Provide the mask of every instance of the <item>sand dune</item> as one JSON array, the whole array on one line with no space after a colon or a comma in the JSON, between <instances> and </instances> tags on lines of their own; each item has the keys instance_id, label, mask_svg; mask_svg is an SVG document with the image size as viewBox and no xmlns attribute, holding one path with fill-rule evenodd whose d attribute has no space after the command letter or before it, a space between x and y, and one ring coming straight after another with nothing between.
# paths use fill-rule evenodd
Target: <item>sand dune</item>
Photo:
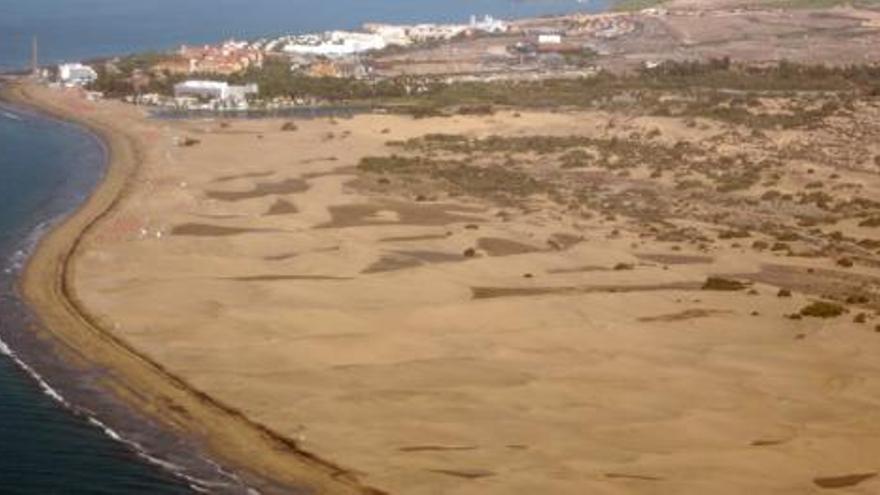
<instances>
[{"instance_id":1,"label":"sand dune","mask_svg":"<svg viewBox=\"0 0 880 495\"><path fill-rule=\"evenodd\" d=\"M331 460L367 486L399 494L644 494L841 493L877 493L880 467L880 334L848 317L826 320L785 318L816 297L800 286L790 298L777 298L779 277L765 276L769 265L836 270L825 258L787 260L782 254L717 243L706 252L686 243L644 241L625 219L584 218L559 207L515 208L437 190L431 199L379 191L353 168L363 156L387 153L385 143L439 132L490 135L593 133L609 120L603 113L535 113L419 120L390 115L361 115L350 120L297 122L298 132L282 132L280 121L234 121L223 131L216 121L149 121L109 102L90 107L92 118L111 124L136 122L124 132L143 146L145 156L132 189L85 238L72 281L83 305L111 327L114 335L201 391L320 458ZM708 275L731 274L754 281L750 291L700 291ZM177 147L174 139L198 133L200 145ZM862 275L878 276L877 269L863 268Z\"/></svg>"}]
</instances>

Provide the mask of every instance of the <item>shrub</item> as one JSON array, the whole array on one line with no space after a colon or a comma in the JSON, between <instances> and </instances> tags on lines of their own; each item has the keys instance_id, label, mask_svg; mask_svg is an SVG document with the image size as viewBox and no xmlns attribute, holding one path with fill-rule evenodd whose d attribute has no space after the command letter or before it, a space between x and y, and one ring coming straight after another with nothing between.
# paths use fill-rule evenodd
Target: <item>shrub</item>
<instances>
[{"instance_id":1,"label":"shrub","mask_svg":"<svg viewBox=\"0 0 880 495\"><path fill-rule=\"evenodd\" d=\"M870 301L869 297L862 294L855 294L847 297L845 302L848 304L868 304Z\"/></svg>"},{"instance_id":2,"label":"shrub","mask_svg":"<svg viewBox=\"0 0 880 495\"><path fill-rule=\"evenodd\" d=\"M785 288L778 290L777 296L781 298L788 298L792 297L792 292L788 289L783 289Z\"/></svg>"},{"instance_id":3,"label":"shrub","mask_svg":"<svg viewBox=\"0 0 880 495\"><path fill-rule=\"evenodd\" d=\"M713 277L708 277L701 290L728 291L738 291L746 288L748 284L735 280L727 279L720 277Z\"/></svg>"},{"instance_id":4,"label":"shrub","mask_svg":"<svg viewBox=\"0 0 880 495\"><path fill-rule=\"evenodd\" d=\"M742 229L738 230L725 230L719 233L718 237L723 240L732 239L747 238L751 236L750 232L747 230Z\"/></svg>"},{"instance_id":5,"label":"shrub","mask_svg":"<svg viewBox=\"0 0 880 495\"><path fill-rule=\"evenodd\" d=\"M463 105L458 108L458 114L463 115L494 115L494 109L492 105L488 104L477 104L475 105Z\"/></svg>"},{"instance_id":6,"label":"shrub","mask_svg":"<svg viewBox=\"0 0 880 495\"><path fill-rule=\"evenodd\" d=\"M838 317L845 313L846 309L842 306L835 303L823 301L818 301L810 304L800 310L799 314L805 317L826 318L831 318Z\"/></svg>"},{"instance_id":7,"label":"shrub","mask_svg":"<svg viewBox=\"0 0 880 495\"><path fill-rule=\"evenodd\" d=\"M876 216L865 219L858 224L861 227L880 227L880 216Z\"/></svg>"},{"instance_id":8,"label":"shrub","mask_svg":"<svg viewBox=\"0 0 880 495\"><path fill-rule=\"evenodd\" d=\"M289 132L297 131L298 127L295 123L291 122L286 122L282 125L281 129L282 131Z\"/></svg>"},{"instance_id":9,"label":"shrub","mask_svg":"<svg viewBox=\"0 0 880 495\"><path fill-rule=\"evenodd\" d=\"M592 156L580 149L575 149L563 155L560 159L561 167L566 169L587 167Z\"/></svg>"}]
</instances>

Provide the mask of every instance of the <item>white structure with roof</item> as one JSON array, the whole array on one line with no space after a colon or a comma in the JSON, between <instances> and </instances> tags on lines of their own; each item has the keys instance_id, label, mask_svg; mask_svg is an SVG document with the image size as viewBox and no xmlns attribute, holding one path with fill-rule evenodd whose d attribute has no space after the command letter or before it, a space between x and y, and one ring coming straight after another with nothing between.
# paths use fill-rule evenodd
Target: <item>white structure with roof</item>
<instances>
[{"instance_id":1,"label":"white structure with roof","mask_svg":"<svg viewBox=\"0 0 880 495\"><path fill-rule=\"evenodd\" d=\"M174 85L174 93L176 98L193 97L198 98L224 100L228 98L230 93L229 84L225 82L198 80L189 80Z\"/></svg>"},{"instance_id":2,"label":"white structure with roof","mask_svg":"<svg viewBox=\"0 0 880 495\"><path fill-rule=\"evenodd\" d=\"M250 84L243 86L234 86L224 82L205 80L189 80L174 85L174 93L176 98L195 98L224 101L245 101L247 96L257 94L259 89L256 84Z\"/></svg>"},{"instance_id":3,"label":"white structure with roof","mask_svg":"<svg viewBox=\"0 0 880 495\"><path fill-rule=\"evenodd\" d=\"M376 34L339 31L334 31L319 35L308 35L296 37L282 49L286 52L305 55L326 56L330 57L350 55L375 50L380 50L386 47L387 43L383 36Z\"/></svg>"},{"instance_id":4,"label":"white structure with roof","mask_svg":"<svg viewBox=\"0 0 880 495\"><path fill-rule=\"evenodd\" d=\"M94 82L98 77L97 72L89 66L78 63L73 63L69 64L63 64L59 65L58 70L59 79L63 84L81 86Z\"/></svg>"},{"instance_id":5,"label":"white structure with roof","mask_svg":"<svg viewBox=\"0 0 880 495\"><path fill-rule=\"evenodd\" d=\"M543 45L546 44L562 44L562 34L540 34L538 37L538 43Z\"/></svg>"},{"instance_id":6,"label":"white structure with roof","mask_svg":"<svg viewBox=\"0 0 880 495\"><path fill-rule=\"evenodd\" d=\"M478 20L474 14L470 20L470 28L476 31L480 31L488 33L504 33L508 31L509 27L507 23L501 20L496 19L489 15L484 16L483 20Z\"/></svg>"}]
</instances>

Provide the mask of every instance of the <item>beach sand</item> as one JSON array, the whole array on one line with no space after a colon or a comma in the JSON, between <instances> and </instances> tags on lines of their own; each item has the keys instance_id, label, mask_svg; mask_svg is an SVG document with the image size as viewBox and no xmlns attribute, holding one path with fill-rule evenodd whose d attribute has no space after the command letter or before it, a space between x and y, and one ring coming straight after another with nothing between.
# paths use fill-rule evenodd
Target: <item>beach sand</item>
<instances>
[{"instance_id":1,"label":"beach sand","mask_svg":"<svg viewBox=\"0 0 880 495\"><path fill-rule=\"evenodd\" d=\"M206 395L111 331L99 315L84 307L73 278L80 257L85 250L84 244L94 231L134 189L145 163L150 124L144 125L144 116L139 110L121 105L99 110L76 93L61 93L25 83L6 85L3 96L8 100L84 126L101 137L108 149L110 163L105 177L86 203L65 221L44 237L29 261L21 282L23 295L38 314L46 330L57 343L60 355L77 363L85 363L109 370L101 384L141 411L161 420L169 429L196 442L217 459L242 468L239 475L263 493L376 493L336 466L302 451L292 442L246 417L238 410Z\"/></svg>"},{"instance_id":2,"label":"beach sand","mask_svg":"<svg viewBox=\"0 0 880 495\"><path fill-rule=\"evenodd\" d=\"M397 494L662 494L820 493L833 486L843 493L877 493L880 452L880 337L870 327L853 325L852 318L790 320L812 298L797 292L790 298L777 298L778 287L757 282L753 293L698 290L711 274L757 274L774 263L800 269L834 267L828 260L782 260L775 254L719 244L709 253L690 248L673 252L624 231L613 221L577 217L538 201L527 211L433 190L418 198L382 192L354 169L363 156L388 154L385 142L444 132L477 136L594 133L606 117L596 113L532 113L421 119L386 114L298 121L296 132L281 131L283 121L151 121L134 108L111 102L89 103L75 95L21 86L16 98L91 127L109 143L113 165L106 180L81 211L44 240L25 274L24 291L55 336L86 357L117 371L107 384L133 403L202 441L210 452L271 480L336 494L374 489Z\"/></svg>"}]
</instances>

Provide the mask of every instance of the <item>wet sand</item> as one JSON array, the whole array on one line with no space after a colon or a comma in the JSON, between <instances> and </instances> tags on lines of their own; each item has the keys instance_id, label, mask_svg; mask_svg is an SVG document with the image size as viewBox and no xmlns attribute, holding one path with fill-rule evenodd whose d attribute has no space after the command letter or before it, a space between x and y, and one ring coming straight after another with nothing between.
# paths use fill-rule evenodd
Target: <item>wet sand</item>
<instances>
[{"instance_id":1,"label":"wet sand","mask_svg":"<svg viewBox=\"0 0 880 495\"><path fill-rule=\"evenodd\" d=\"M249 484L266 493L378 493L358 483L356 478L335 465L300 450L295 443L247 417L235 408L206 395L112 333L100 316L83 306L73 282L73 268L82 252L83 238L124 199L137 180L144 153L143 144L122 123L143 118L135 109L115 109L112 120L103 115L96 115L78 95L64 95L26 84L14 84L4 88L4 97L13 102L86 127L102 138L108 148L110 160L106 176L85 205L41 240L22 277L21 288L28 303L34 308L47 332L55 339L67 358L112 371L103 381L106 388L140 411L160 420L167 429L195 442L218 460L237 467Z\"/></svg>"}]
</instances>

